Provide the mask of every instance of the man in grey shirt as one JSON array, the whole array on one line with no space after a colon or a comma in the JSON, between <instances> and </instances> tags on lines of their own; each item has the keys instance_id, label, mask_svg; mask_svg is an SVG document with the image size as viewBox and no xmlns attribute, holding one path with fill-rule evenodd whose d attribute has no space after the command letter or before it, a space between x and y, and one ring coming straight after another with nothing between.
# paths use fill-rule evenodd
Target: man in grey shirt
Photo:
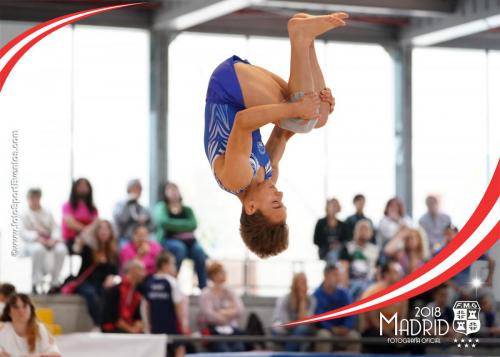
<instances>
[{"instance_id":1,"label":"man in grey shirt","mask_svg":"<svg viewBox=\"0 0 500 357\"><path fill-rule=\"evenodd\" d=\"M428 210L419 220L419 224L425 231L427 235L431 252L434 252L442 247L446 241L444 235L446 228L450 226L451 220L448 215L440 212L438 200L436 196L429 195L426 199L426 205Z\"/></svg>"},{"instance_id":2,"label":"man in grey shirt","mask_svg":"<svg viewBox=\"0 0 500 357\"><path fill-rule=\"evenodd\" d=\"M149 210L138 202L142 193L142 186L139 179L133 179L128 182L127 187L127 198L117 203L114 209L113 214L114 221L117 232L117 235L120 241L120 247L127 243L131 238L134 227L139 224L148 226L150 232L152 232L154 228Z\"/></svg>"}]
</instances>

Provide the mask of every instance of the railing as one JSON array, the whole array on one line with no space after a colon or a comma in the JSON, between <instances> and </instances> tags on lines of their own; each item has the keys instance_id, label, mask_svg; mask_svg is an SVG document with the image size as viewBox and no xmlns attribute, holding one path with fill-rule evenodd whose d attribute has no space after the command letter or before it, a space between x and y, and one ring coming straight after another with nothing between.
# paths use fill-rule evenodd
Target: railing
<instances>
[{"instance_id":1,"label":"railing","mask_svg":"<svg viewBox=\"0 0 500 357\"><path fill-rule=\"evenodd\" d=\"M191 342L195 343L200 342L246 342L255 343L264 342L287 343L291 342L300 343L323 342L339 342L343 344L387 344L387 337L368 337L352 338L335 336L329 337L301 336L273 336L269 335L261 336L249 335L227 336L218 335L204 336L168 335L168 343L181 342ZM478 347L500 347L500 338L488 338L474 337L479 339L479 343ZM456 345L455 338L440 338L439 345L445 345L447 346ZM412 342L410 337L407 338L411 341L404 344L415 345L421 345L421 343L414 341ZM426 346L432 346L432 344L426 344Z\"/></svg>"}]
</instances>

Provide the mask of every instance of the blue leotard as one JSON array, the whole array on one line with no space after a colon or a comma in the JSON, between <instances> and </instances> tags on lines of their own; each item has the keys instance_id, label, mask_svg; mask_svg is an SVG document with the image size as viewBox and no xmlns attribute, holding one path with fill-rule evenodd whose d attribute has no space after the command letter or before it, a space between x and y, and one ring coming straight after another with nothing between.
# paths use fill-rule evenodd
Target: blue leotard
<instances>
[{"instance_id":1,"label":"blue leotard","mask_svg":"<svg viewBox=\"0 0 500 357\"><path fill-rule=\"evenodd\" d=\"M249 64L248 60L243 60L237 56L232 56L220 64L212 74L209 82L206 99L205 116L205 126L204 137L205 151L215 177L220 187L226 191L235 194L243 192L248 186L242 188L237 191L232 191L224 187L215 174L214 164L217 157L225 153L229 136L233 126L235 116L237 112L245 109L243 97L237 76L233 65L238 62L243 62ZM254 177L261 165L265 168L265 180L272 178L272 169L270 159L261 137L260 130L252 131L252 150L249 159L253 172Z\"/></svg>"}]
</instances>

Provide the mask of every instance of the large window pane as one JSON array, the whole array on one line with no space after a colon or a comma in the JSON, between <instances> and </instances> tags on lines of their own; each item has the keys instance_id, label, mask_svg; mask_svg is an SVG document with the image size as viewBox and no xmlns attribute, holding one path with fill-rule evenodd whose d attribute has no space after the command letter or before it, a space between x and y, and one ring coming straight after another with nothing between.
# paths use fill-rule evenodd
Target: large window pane
<instances>
[{"instance_id":1,"label":"large window pane","mask_svg":"<svg viewBox=\"0 0 500 357\"><path fill-rule=\"evenodd\" d=\"M74 82L75 94L74 153L74 178L82 176L89 178L93 184L95 191L95 200L101 216L110 218L114 204L125 195L126 183L130 178L140 178L143 183L143 193L142 202L148 205L149 170L149 34L145 30L83 26L76 26L74 36L75 60Z\"/></svg>"},{"instance_id":2,"label":"large window pane","mask_svg":"<svg viewBox=\"0 0 500 357\"><path fill-rule=\"evenodd\" d=\"M443 210L449 213L454 223L461 227L470 216L483 194L489 179L487 173L487 143L486 90L487 86L486 75L486 57L484 51L476 50L436 49L415 49L414 54L413 153L414 210L416 217L425 212L425 196L432 193L441 197Z\"/></svg>"}]
</instances>

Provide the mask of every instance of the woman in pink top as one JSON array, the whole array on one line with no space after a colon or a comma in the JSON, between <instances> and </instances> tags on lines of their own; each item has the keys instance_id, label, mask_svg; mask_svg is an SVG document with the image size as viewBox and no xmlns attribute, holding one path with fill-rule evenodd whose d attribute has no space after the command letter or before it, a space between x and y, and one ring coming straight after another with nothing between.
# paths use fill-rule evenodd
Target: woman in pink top
<instances>
[{"instance_id":1,"label":"woman in pink top","mask_svg":"<svg viewBox=\"0 0 500 357\"><path fill-rule=\"evenodd\" d=\"M141 261L144 265L148 275L155 273L155 263L157 256L161 253L162 249L161 245L155 241L149 240L149 231L147 226L143 225L137 225L134 229L132 235L132 240L124 246L120 253L120 262L122 268L129 260L137 259Z\"/></svg>"},{"instance_id":2,"label":"woman in pink top","mask_svg":"<svg viewBox=\"0 0 500 357\"><path fill-rule=\"evenodd\" d=\"M62 235L71 253L74 251L72 249L75 238L80 234L90 234L97 224L98 212L93 201L92 187L89 181L84 178L78 178L72 185L69 201L64 204L62 208L63 217L62 222Z\"/></svg>"}]
</instances>

